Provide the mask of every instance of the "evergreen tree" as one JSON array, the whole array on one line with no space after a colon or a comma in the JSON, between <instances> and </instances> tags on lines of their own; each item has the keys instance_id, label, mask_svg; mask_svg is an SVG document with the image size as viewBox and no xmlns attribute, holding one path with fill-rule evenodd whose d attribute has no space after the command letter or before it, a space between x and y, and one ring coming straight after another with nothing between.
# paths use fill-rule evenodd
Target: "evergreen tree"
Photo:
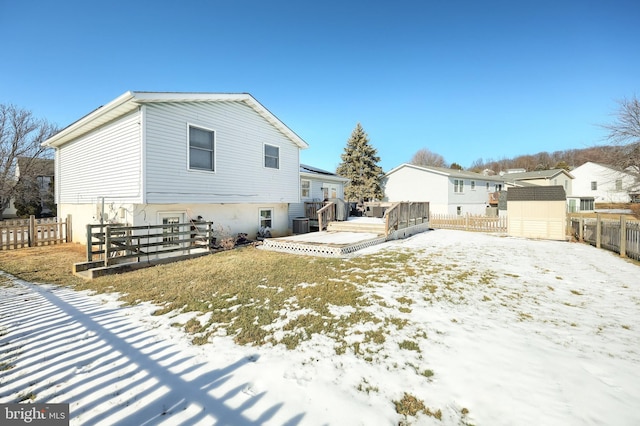
<instances>
[{"instance_id":1,"label":"evergreen tree","mask_svg":"<svg viewBox=\"0 0 640 426\"><path fill-rule=\"evenodd\" d=\"M365 201L370 201L376 199L381 199L383 196L381 181L384 174L382 169L377 163L381 160L377 155L377 150L370 145L368 137L359 122L347 142L344 152L341 156L342 162L337 169L337 174L351 180L345 187L345 198L349 201L356 201L361 204Z\"/></svg>"}]
</instances>

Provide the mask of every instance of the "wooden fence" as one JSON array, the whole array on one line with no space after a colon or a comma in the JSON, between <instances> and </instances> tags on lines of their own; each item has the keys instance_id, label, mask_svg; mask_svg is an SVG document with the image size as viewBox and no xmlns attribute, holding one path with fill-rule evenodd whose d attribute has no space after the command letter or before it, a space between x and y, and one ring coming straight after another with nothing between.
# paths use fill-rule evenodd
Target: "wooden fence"
<instances>
[{"instance_id":1,"label":"wooden fence","mask_svg":"<svg viewBox=\"0 0 640 426\"><path fill-rule=\"evenodd\" d=\"M71 216L67 216L66 220L62 220L58 218L48 218L36 219L34 215L27 219L13 219L0 222L0 250L4 250L55 244L57 244L71 241Z\"/></svg>"},{"instance_id":2,"label":"wooden fence","mask_svg":"<svg viewBox=\"0 0 640 426\"><path fill-rule=\"evenodd\" d=\"M194 250L210 252L215 243L212 228L212 222L191 222L187 223L164 224L140 226L128 226L115 224L87 225L87 268L94 268L100 266L109 266L126 262L136 262L165 257L169 255L190 255Z\"/></svg>"},{"instance_id":3,"label":"wooden fence","mask_svg":"<svg viewBox=\"0 0 640 426\"><path fill-rule=\"evenodd\" d=\"M429 218L430 227L437 229L451 229L469 231L473 231L493 233L507 233L507 217L492 217L477 215L472 215L468 214L464 215L431 214Z\"/></svg>"},{"instance_id":4,"label":"wooden fence","mask_svg":"<svg viewBox=\"0 0 640 426\"><path fill-rule=\"evenodd\" d=\"M628 257L636 260L640 260L640 221L628 220L624 215L617 219L602 219L598 214L596 218L587 218L570 216L568 220L569 224L569 230L574 238L579 241L588 243L597 247L612 251L617 253L624 257Z\"/></svg>"}]
</instances>

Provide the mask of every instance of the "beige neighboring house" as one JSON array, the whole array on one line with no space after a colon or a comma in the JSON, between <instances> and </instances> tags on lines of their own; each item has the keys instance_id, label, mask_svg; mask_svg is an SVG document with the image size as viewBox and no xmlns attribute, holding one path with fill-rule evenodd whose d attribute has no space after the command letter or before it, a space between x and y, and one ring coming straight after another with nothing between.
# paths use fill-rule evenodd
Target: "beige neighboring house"
<instances>
[{"instance_id":1,"label":"beige neighboring house","mask_svg":"<svg viewBox=\"0 0 640 426\"><path fill-rule=\"evenodd\" d=\"M563 186L558 185L552 186L540 186L512 187L507 191L508 235L517 237L557 240L566 240L566 194Z\"/></svg>"},{"instance_id":2,"label":"beige neighboring house","mask_svg":"<svg viewBox=\"0 0 640 426\"><path fill-rule=\"evenodd\" d=\"M545 170L526 172L518 172L504 173L503 177L508 184L518 186L518 184L526 183L541 186L562 186L566 194L573 194L572 185L574 177L573 175L564 169L552 169L550 170Z\"/></svg>"}]
</instances>

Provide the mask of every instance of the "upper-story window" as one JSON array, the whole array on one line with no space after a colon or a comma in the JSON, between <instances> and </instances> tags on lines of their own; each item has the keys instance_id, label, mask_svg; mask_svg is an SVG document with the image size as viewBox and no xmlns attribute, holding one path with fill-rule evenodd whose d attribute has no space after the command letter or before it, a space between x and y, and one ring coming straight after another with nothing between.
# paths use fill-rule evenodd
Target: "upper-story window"
<instances>
[{"instance_id":1,"label":"upper-story window","mask_svg":"<svg viewBox=\"0 0 640 426\"><path fill-rule=\"evenodd\" d=\"M464 181L461 179L455 179L454 182L454 193L462 193L464 188Z\"/></svg>"},{"instance_id":2,"label":"upper-story window","mask_svg":"<svg viewBox=\"0 0 640 426\"><path fill-rule=\"evenodd\" d=\"M189 126L189 169L208 171L215 171L215 133L212 131L192 126Z\"/></svg>"},{"instance_id":3,"label":"upper-story window","mask_svg":"<svg viewBox=\"0 0 640 426\"><path fill-rule=\"evenodd\" d=\"M264 167L270 168L279 169L279 147L271 145L264 144Z\"/></svg>"},{"instance_id":4,"label":"upper-story window","mask_svg":"<svg viewBox=\"0 0 640 426\"><path fill-rule=\"evenodd\" d=\"M472 180L470 183L471 186L471 190L475 190L476 183L475 180Z\"/></svg>"},{"instance_id":5,"label":"upper-story window","mask_svg":"<svg viewBox=\"0 0 640 426\"><path fill-rule=\"evenodd\" d=\"M623 183L622 184L622 179L616 179L615 182L615 188L617 191L621 191Z\"/></svg>"},{"instance_id":6,"label":"upper-story window","mask_svg":"<svg viewBox=\"0 0 640 426\"><path fill-rule=\"evenodd\" d=\"M595 181L591 181L591 190L597 190L597 182Z\"/></svg>"}]
</instances>

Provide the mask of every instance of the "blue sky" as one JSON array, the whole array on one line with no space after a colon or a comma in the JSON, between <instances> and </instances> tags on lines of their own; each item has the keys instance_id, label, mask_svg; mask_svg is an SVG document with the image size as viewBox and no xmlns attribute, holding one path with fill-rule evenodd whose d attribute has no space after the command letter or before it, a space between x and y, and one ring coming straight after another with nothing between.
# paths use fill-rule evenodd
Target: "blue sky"
<instances>
[{"instance_id":1,"label":"blue sky","mask_svg":"<svg viewBox=\"0 0 640 426\"><path fill-rule=\"evenodd\" d=\"M15 104L62 127L128 91L249 92L311 145L301 156L301 162L334 171L353 128L360 121L381 158L381 165L386 171L408 160L423 147L465 167L478 159L496 159L540 152L584 148L603 143L604 131L597 125L611 122L620 98L640 95L640 4L638 0L526 1L460 0L422 1L203 1L68 1L0 0L0 38L3 44L0 71L0 103Z\"/></svg>"}]
</instances>

